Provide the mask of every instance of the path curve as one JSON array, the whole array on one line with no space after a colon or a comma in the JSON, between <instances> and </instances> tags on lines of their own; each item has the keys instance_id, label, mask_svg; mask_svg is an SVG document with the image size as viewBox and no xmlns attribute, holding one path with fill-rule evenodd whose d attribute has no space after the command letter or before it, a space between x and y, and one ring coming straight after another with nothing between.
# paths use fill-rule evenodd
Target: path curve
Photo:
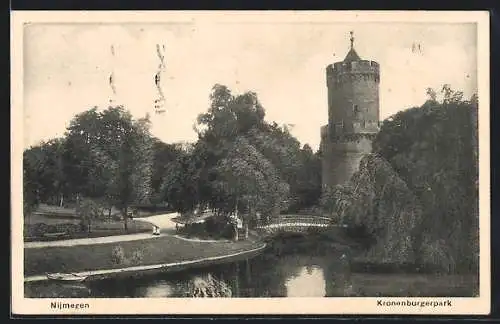
<instances>
[{"instance_id":1,"label":"path curve","mask_svg":"<svg viewBox=\"0 0 500 324\"><path fill-rule=\"evenodd\" d=\"M170 213L145 217L138 218L134 218L135 221L145 221L149 223L151 223L159 227L161 231L167 230L167 231L171 230L175 230L175 225L176 223L172 221L172 218L177 217L181 216L180 215L179 213L173 212L175 213Z\"/></svg>"}]
</instances>

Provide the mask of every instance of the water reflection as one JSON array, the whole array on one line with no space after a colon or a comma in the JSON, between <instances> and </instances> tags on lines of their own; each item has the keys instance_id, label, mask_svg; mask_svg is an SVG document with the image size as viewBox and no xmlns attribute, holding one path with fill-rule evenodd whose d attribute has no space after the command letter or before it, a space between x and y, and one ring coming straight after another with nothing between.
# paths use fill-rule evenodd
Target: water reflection
<instances>
[{"instance_id":1,"label":"water reflection","mask_svg":"<svg viewBox=\"0 0 500 324\"><path fill-rule=\"evenodd\" d=\"M174 273L131 278L119 278L90 282L83 285L67 285L47 282L25 284L25 297L65 297L69 298L102 297L110 298L117 297L222 297L226 296L237 297L324 297L362 296L372 297L381 296L472 296L472 287L478 283L473 276L448 276L405 274L381 274L351 273L348 257L341 252L322 245L304 246L284 242L283 244L255 258L249 260Z\"/></svg>"},{"instance_id":2,"label":"water reflection","mask_svg":"<svg viewBox=\"0 0 500 324\"><path fill-rule=\"evenodd\" d=\"M153 285L151 285L137 289L139 290L138 291L139 295L143 296L152 297L159 297L157 298L165 297L169 297L173 295L174 291L172 284L166 281L162 280L161 280Z\"/></svg>"},{"instance_id":3,"label":"water reflection","mask_svg":"<svg viewBox=\"0 0 500 324\"><path fill-rule=\"evenodd\" d=\"M293 276L287 279L285 284L288 297L324 297L326 294L326 287L324 273L322 268L315 266L306 266L299 272L297 276Z\"/></svg>"}]
</instances>

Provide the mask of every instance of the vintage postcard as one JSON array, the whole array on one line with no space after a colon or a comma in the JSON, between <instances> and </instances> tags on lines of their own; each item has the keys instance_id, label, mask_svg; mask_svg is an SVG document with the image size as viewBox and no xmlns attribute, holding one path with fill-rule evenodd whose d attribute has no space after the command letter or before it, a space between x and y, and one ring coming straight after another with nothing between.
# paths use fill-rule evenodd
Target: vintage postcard
<instances>
[{"instance_id":1,"label":"vintage postcard","mask_svg":"<svg viewBox=\"0 0 500 324\"><path fill-rule=\"evenodd\" d=\"M486 314L490 312L489 12L280 11L36 12L12 12L11 36L12 77L12 313L17 314L83 315L95 314Z\"/></svg>"}]
</instances>

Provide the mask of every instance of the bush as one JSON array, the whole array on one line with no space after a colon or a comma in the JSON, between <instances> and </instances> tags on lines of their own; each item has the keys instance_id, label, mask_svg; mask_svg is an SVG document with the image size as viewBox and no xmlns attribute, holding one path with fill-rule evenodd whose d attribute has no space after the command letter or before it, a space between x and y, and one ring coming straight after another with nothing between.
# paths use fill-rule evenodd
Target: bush
<instances>
[{"instance_id":1,"label":"bush","mask_svg":"<svg viewBox=\"0 0 500 324\"><path fill-rule=\"evenodd\" d=\"M231 239L233 236L233 226L222 220L217 219L213 218L209 218L203 223L197 223L188 225L179 229L179 233L183 234L188 237L195 237L201 239Z\"/></svg>"},{"instance_id":2,"label":"bush","mask_svg":"<svg viewBox=\"0 0 500 324\"><path fill-rule=\"evenodd\" d=\"M135 265L139 265L143 260L144 256L144 252L142 250L138 249L133 251L131 256L129 260L129 264Z\"/></svg>"},{"instance_id":3,"label":"bush","mask_svg":"<svg viewBox=\"0 0 500 324\"><path fill-rule=\"evenodd\" d=\"M81 200L79 205L76 210L78 216L82 219L90 220L99 219L103 219L104 217L104 210L102 206L93 200L91 199L85 198Z\"/></svg>"},{"instance_id":4,"label":"bush","mask_svg":"<svg viewBox=\"0 0 500 324\"><path fill-rule=\"evenodd\" d=\"M71 223L51 224L50 225L43 223L38 223L34 224L25 224L24 231L24 237L41 237L45 234L50 233L63 233L72 234L80 232L80 228L79 225Z\"/></svg>"},{"instance_id":5,"label":"bush","mask_svg":"<svg viewBox=\"0 0 500 324\"><path fill-rule=\"evenodd\" d=\"M111 257L111 259L113 263L119 265L123 265L127 264L127 258L126 258L124 249L120 246L115 246L117 247L113 247Z\"/></svg>"},{"instance_id":6,"label":"bush","mask_svg":"<svg viewBox=\"0 0 500 324\"><path fill-rule=\"evenodd\" d=\"M43 234L48 232L48 225L44 223L37 223L35 224L25 224L24 230L25 234L25 237L39 237L43 236Z\"/></svg>"},{"instance_id":7,"label":"bush","mask_svg":"<svg viewBox=\"0 0 500 324\"><path fill-rule=\"evenodd\" d=\"M141 249L137 249L132 252L130 256L131 257L127 257L125 251L122 246L115 246L112 250L111 255L111 259L114 264L127 266L134 265L140 265L142 262L144 258L144 251Z\"/></svg>"}]
</instances>

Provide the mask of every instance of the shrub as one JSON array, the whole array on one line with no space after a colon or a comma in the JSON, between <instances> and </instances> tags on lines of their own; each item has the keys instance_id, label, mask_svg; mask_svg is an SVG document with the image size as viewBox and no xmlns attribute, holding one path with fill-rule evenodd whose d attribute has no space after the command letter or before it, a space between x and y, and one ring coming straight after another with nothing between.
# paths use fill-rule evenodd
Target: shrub
<instances>
[{"instance_id":1,"label":"shrub","mask_svg":"<svg viewBox=\"0 0 500 324\"><path fill-rule=\"evenodd\" d=\"M141 263L143 259L144 255L143 251L139 249L133 251L131 256L129 260L129 263L135 265L137 265Z\"/></svg>"},{"instance_id":2,"label":"shrub","mask_svg":"<svg viewBox=\"0 0 500 324\"><path fill-rule=\"evenodd\" d=\"M103 219L104 217L104 211L102 206L92 199L84 198L80 201L80 203L76 211L78 216L82 219L90 220L97 219Z\"/></svg>"},{"instance_id":3,"label":"shrub","mask_svg":"<svg viewBox=\"0 0 500 324\"><path fill-rule=\"evenodd\" d=\"M127 260L128 261L125 255L125 251L124 251L123 247L119 246L115 246L114 248L113 246L111 258L113 263L120 265L124 265L127 264Z\"/></svg>"},{"instance_id":4,"label":"shrub","mask_svg":"<svg viewBox=\"0 0 500 324\"><path fill-rule=\"evenodd\" d=\"M47 231L48 225L44 223L36 223L38 224L26 225L25 224L25 229L27 236L32 237L37 237L41 236L45 233L47 233Z\"/></svg>"}]
</instances>

